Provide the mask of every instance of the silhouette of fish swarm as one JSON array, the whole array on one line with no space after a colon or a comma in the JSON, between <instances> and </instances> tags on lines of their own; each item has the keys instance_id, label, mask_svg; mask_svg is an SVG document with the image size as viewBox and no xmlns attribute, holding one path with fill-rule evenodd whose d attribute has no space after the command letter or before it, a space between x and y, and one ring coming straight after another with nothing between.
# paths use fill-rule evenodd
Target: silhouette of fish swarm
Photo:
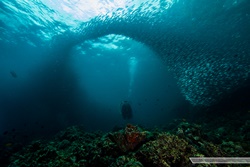
<instances>
[{"instance_id":1,"label":"silhouette of fish swarm","mask_svg":"<svg viewBox=\"0 0 250 167\"><path fill-rule=\"evenodd\" d=\"M114 34L123 35L145 44L157 53L166 64L169 70L174 73L182 93L191 104L207 106L213 105L239 88L245 86L246 82L249 78L250 66L250 34L248 30L250 26L250 20L247 12L250 8L246 0L236 5L231 6L230 10L223 6L228 5L225 1L207 1L204 6L204 1L196 0L188 2L183 0L164 1L158 0L144 2L138 7L119 8L116 12L98 16L87 22L83 23L76 38L78 42L99 37L110 34Z\"/></svg>"}]
</instances>

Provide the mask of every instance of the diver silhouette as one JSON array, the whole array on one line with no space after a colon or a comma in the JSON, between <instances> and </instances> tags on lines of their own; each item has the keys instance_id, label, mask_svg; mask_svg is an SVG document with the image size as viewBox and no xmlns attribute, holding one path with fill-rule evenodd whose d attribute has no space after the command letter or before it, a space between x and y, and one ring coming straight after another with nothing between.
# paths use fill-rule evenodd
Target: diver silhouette
<instances>
[{"instance_id":1,"label":"diver silhouette","mask_svg":"<svg viewBox=\"0 0 250 167\"><path fill-rule=\"evenodd\" d=\"M132 116L132 110L131 106L128 101L122 101L120 105L120 108L123 119L127 120L132 118L133 114Z\"/></svg>"}]
</instances>

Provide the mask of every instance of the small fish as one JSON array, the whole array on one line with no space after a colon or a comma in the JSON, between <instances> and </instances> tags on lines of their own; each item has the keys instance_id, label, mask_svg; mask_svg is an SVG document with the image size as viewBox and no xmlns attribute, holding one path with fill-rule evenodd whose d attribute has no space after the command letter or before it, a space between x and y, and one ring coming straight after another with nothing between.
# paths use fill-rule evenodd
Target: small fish
<instances>
[{"instance_id":1,"label":"small fish","mask_svg":"<svg viewBox=\"0 0 250 167\"><path fill-rule=\"evenodd\" d=\"M10 71L10 73L13 78L17 78L17 75L15 71Z\"/></svg>"}]
</instances>

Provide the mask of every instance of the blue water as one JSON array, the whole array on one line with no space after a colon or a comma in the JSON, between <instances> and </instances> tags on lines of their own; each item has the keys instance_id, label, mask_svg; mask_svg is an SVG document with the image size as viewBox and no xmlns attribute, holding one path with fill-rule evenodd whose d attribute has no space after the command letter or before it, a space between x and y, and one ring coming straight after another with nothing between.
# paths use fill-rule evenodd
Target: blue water
<instances>
[{"instance_id":1,"label":"blue water","mask_svg":"<svg viewBox=\"0 0 250 167\"><path fill-rule=\"evenodd\" d=\"M250 66L250 12L250 3L246 0L222 0L218 1L198 0L187 1L183 0L133 0L124 2L112 0L100 1L57 1L41 0L37 1L19 0L1 0L0 5L0 121L0 132L13 128L20 129L29 133L43 134L52 133L62 128L75 124L81 124L88 130L109 130L116 126L124 125L128 122L122 119L119 107L121 101L128 100L132 105L134 116L129 122L148 126L163 125L177 116L186 117L189 112L190 106L212 106L239 89L248 85Z\"/></svg>"}]
</instances>

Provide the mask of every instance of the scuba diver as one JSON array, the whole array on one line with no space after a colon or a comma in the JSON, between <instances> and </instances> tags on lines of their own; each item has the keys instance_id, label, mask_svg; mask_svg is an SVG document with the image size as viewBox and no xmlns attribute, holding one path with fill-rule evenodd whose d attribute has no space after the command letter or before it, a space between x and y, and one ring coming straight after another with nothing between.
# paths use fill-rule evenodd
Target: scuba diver
<instances>
[{"instance_id":1,"label":"scuba diver","mask_svg":"<svg viewBox=\"0 0 250 167\"><path fill-rule=\"evenodd\" d=\"M122 101L120 105L120 109L123 119L127 120L132 118L133 114L132 116L132 110L131 106L128 101Z\"/></svg>"}]
</instances>

